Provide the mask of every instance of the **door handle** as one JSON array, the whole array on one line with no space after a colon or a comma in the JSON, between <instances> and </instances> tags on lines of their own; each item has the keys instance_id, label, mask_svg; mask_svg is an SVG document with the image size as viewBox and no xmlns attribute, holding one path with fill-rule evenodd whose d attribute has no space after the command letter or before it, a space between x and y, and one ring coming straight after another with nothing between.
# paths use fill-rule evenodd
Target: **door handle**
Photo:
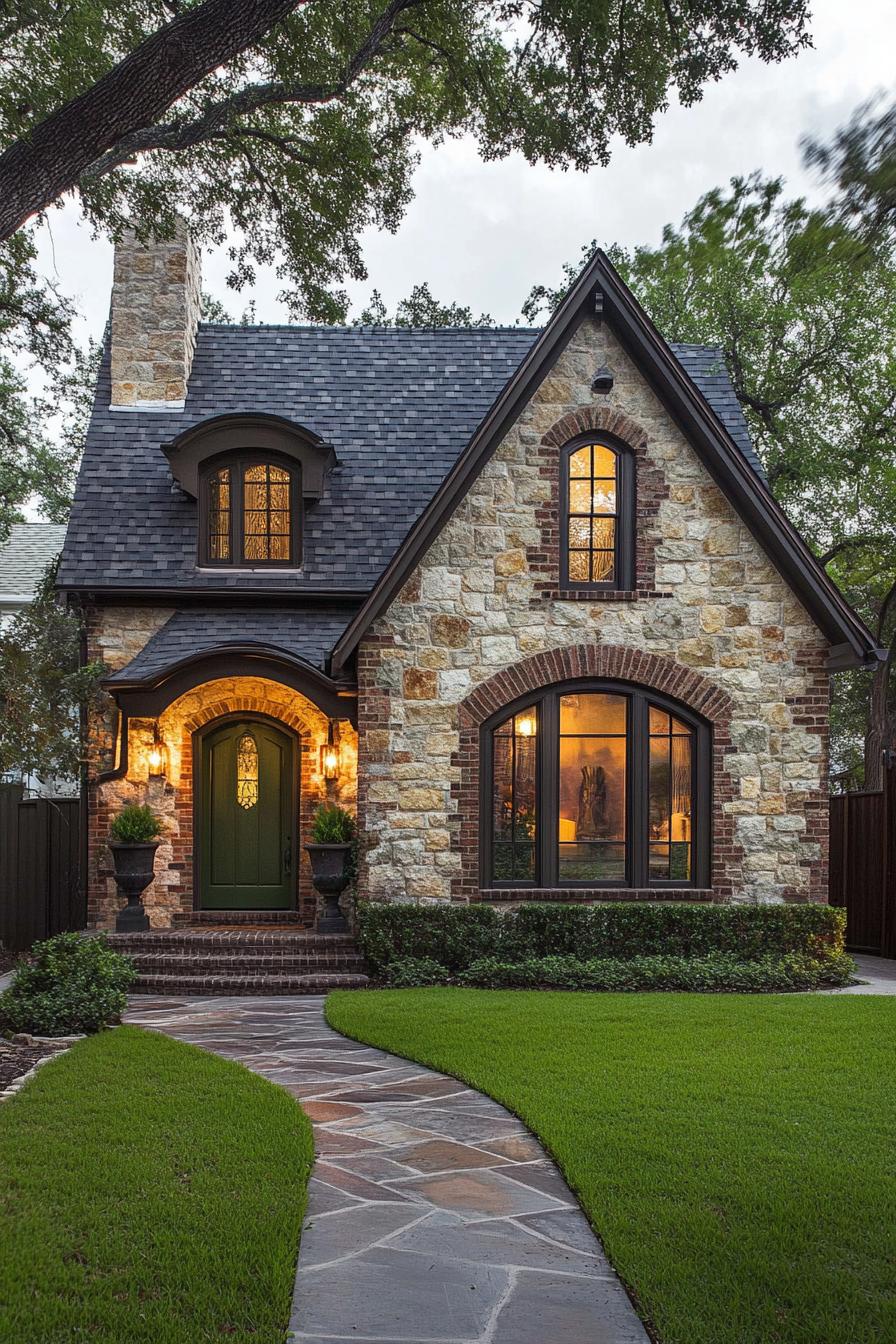
<instances>
[{"instance_id":1,"label":"door handle","mask_svg":"<svg viewBox=\"0 0 896 1344\"><path fill-rule=\"evenodd\" d=\"M290 875L291 871L292 852L291 845L291 840L287 840L284 850L283 860L285 873Z\"/></svg>"}]
</instances>

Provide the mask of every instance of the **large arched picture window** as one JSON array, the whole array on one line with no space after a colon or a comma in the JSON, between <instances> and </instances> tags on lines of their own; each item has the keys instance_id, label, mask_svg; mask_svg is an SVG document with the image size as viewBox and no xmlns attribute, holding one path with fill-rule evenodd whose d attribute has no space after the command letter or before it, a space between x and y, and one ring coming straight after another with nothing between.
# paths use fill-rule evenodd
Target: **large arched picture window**
<instances>
[{"instance_id":1,"label":"large arched picture window","mask_svg":"<svg viewBox=\"0 0 896 1344\"><path fill-rule=\"evenodd\" d=\"M709 885L710 736L707 724L666 698L624 683L576 682L543 690L489 720L483 731L482 881L485 886L528 885L539 888L685 886Z\"/></svg>"},{"instance_id":2,"label":"large arched picture window","mask_svg":"<svg viewBox=\"0 0 896 1344\"><path fill-rule=\"evenodd\" d=\"M200 562L207 565L290 567L298 566L300 553L300 469L297 464L251 456L232 456L208 466L201 477L200 494L201 525L200 530Z\"/></svg>"},{"instance_id":3,"label":"large arched picture window","mask_svg":"<svg viewBox=\"0 0 896 1344\"><path fill-rule=\"evenodd\" d=\"M561 456L561 486L563 526L561 582L563 587L624 590L633 588L633 464L630 452L608 439L584 436L566 445Z\"/></svg>"}]
</instances>

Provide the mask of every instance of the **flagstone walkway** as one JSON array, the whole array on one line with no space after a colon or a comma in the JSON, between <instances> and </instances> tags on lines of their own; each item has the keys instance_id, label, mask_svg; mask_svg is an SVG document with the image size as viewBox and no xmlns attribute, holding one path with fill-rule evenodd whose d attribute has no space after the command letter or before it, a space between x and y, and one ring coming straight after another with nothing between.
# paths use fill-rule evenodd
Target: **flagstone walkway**
<instances>
[{"instance_id":1,"label":"flagstone walkway","mask_svg":"<svg viewBox=\"0 0 896 1344\"><path fill-rule=\"evenodd\" d=\"M551 1160L523 1125L497 1103L445 1076L337 1035L323 1020L323 998L154 998L135 996L126 1019L237 1060L292 1092L313 1122L317 1157L310 1184L308 1215L301 1242L289 1338L297 1344L601 1344L647 1344L648 1337L581 1210Z\"/></svg>"}]
</instances>

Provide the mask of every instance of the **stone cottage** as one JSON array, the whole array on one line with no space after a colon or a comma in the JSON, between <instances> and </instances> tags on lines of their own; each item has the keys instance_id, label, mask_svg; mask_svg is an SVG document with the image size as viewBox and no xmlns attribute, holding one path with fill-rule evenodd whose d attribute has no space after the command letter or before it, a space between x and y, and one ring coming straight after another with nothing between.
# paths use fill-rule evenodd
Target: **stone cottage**
<instances>
[{"instance_id":1,"label":"stone cottage","mask_svg":"<svg viewBox=\"0 0 896 1344\"><path fill-rule=\"evenodd\" d=\"M718 351L666 343L599 251L544 330L226 326L199 322L199 256L184 232L149 248L127 238L117 249L110 330L58 582L87 617L86 656L106 662L105 709L92 726L95 766L88 786L90 920L108 927L118 905L106 844L110 819L125 801L151 802L166 824L146 905L155 928L211 914L313 921L314 901L303 847L313 810L328 797L356 810L363 843L360 889L375 898L443 901L646 899L789 901L826 900L829 675L876 659L875 642L772 498Z\"/></svg>"}]
</instances>

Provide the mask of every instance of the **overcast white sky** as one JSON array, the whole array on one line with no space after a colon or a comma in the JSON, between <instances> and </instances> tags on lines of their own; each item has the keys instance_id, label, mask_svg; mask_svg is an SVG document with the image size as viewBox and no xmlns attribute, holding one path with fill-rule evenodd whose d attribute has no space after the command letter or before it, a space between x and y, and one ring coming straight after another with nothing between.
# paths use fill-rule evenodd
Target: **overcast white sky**
<instances>
[{"instance_id":1,"label":"overcast white sky","mask_svg":"<svg viewBox=\"0 0 896 1344\"><path fill-rule=\"evenodd\" d=\"M534 168L518 157L490 165L479 162L474 145L457 141L427 152L416 177L416 197L397 235L374 233L364 239L369 282L350 291L359 306L376 286L391 307L417 283L427 281L439 299L459 301L509 324L518 318L522 301L534 283L558 281L564 261L577 259L585 242L657 243L663 223L678 220L705 190L755 170L786 177L794 194L814 191L801 167L798 141L806 132L823 137L845 121L855 106L880 89L892 90L896 60L896 3L892 0L816 0L812 25L814 48L786 63L770 66L751 60L706 92L702 102L687 110L676 106L658 120L653 144L633 149L617 146L611 166L584 175ZM107 317L111 279L111 246L92 239L72 206L53 213L41 250L42 264L81 305L87 330L98 336ZM211 254L204 257L204 286L238 315L250 296L226 291L227 256ZM279 285L274 274L262 274L255 289L258 321L288 321L276 298Z\"/></svg>"}]
</instances>

